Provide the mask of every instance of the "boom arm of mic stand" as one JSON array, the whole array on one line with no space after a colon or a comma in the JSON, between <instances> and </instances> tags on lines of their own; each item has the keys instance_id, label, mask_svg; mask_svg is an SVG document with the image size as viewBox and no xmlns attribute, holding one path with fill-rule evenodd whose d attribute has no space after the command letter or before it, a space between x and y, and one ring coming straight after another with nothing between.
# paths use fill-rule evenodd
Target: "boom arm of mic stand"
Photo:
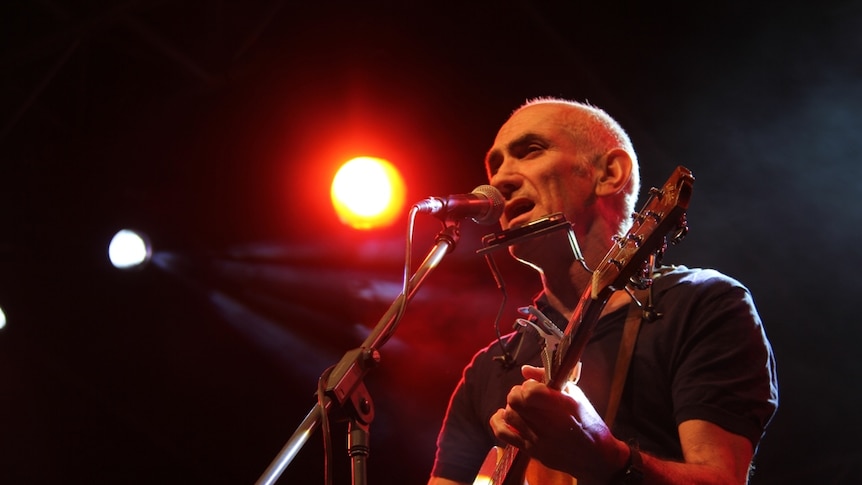
<instances>
[{"instance_id":1,"label":"boom arm of mic stand","mask_svg":"<svg viewBox=\"0 0 862 485\"><path fill-rule=\"evenodd\" d=\"M392 334L400 308L411 300L432 270L436 268L442 260L456 245L460 236L460 230L457 224L449 224L437 235L435 243L423 262L417 269L409 281L407 295L400 293L373 330L365 340L360 348L348 351L334 368L330 377L336 384L330 388L341 403L350 400L355 389L364 388L361 380L370 367L370 359L376 361L377 351ZM257 481L256 485L273 485L314 432L319 427L324 411L328 412L333 405L332 398L328 395L323 405L326 409L321 409L321 403L316 403L277 456Z\"/></svg>"}]
</instances>

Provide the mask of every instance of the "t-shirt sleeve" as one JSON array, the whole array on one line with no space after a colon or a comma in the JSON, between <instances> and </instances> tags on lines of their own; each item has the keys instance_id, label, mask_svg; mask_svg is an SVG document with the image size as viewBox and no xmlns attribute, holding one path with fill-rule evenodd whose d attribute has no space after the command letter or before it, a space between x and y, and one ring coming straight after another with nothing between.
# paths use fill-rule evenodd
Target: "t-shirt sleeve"
<instances>
[{"instance_id":1,"label":"t-shirt sleeve","mask_svg":"<svg viewBox=\"0 0 862 485\"><path fill-rule=\"evenodd\" d=\"M677 424L692 419L700 419L712 422L731 432L747 437L756 448L769 421L777 408L778 395L775 362L771 347L750 293L746 288L730 279L719 278L709 282L693 295L693 314L675 352L675 372L673 378L674 413Z\"/></svg>"},{"instance_id":2,"label":"t-shirt sleeve","mask_svg":"<svg viewBox=\"0 0 862 485\"><path fill-rule=\"evenodd\" d=\"M461 379L452 395L437 442L437 453L431 475L462 482L473 482L488 452L492 449L494 442L488 435L486 419L477 405L481 400L475 398L482 395L483 382L476 378L484 364L485 351L480 351L464 370Z\"/></svg>"}]
</instances>

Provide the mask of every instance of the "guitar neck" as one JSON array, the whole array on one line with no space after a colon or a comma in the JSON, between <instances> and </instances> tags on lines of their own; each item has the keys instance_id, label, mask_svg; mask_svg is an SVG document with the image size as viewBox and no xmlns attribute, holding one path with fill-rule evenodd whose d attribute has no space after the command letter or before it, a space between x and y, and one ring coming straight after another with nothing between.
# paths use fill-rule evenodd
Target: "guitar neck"
<instances>
[{"instance_id":1,"label":"guitar neck","mask_svg":"<svg viewBox=\"0 0 862 485\"><path fill-rule=\"evenodd\" d=\"M601 291L594 298L590 297L591 289L587 289L578 306L575 310L568 324L558 350L555 355L555 360L550 378L546 384L550 387L559 391L565 385L574 369L580 361L583 351L592 335L596 324L606 303L612 292L609 288Z\"/></svg>"}]
</instances>

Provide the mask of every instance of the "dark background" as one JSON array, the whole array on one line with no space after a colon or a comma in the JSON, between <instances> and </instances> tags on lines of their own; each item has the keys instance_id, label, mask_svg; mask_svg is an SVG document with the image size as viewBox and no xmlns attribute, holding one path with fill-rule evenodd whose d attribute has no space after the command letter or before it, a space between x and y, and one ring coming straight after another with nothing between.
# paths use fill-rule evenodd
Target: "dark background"
<instances>
[{"instance_id":1,"label":"dark background","mask_svg":"<svg viewBox=\"0 0 862 485\"><path fill-rule=\"evenodd\" d=\"M318 375L363 341L399 291L406 217L391 229L363 234L339 226L329 205L328 184L338 164L355 154L388 157L406 174L409 200L468 191L484 182L481 159L509 112L529 97L551 95L586 100L604 108L628 128L642 161L644 187L661 185L677 164L691 168L697 179L689 215L691 236L668 253L668 261L714 267L740 279L753 290L779 361L782 405L761 446L754 483L854 483L862 453L858 308L862 223L862 4L854 1L701 3L633 2L409 2L166 1L8 1L0 9L0 300L9 322L0 333L0 483L254 483L312 407ZM501 300L483 260L474 254L480 236L494 229L464 223L462 241L420 291L366 382L376 404L368 483L423 483L431 467L435 437L450 393L473 350L493 339L492 319ZM130 273L112 269L105 255L112 233L125 226L145 230L156 248L152 265ZM322 483L322 443L317 432L285 471L280 483ZM510 288L506 325L538 285L531 274L498 257ZM438 227L433 218L421 218L414 241L417 260L430 247ZM334 426L336 482L349 481L342 426Z\"/></svg>"}]
</instances>

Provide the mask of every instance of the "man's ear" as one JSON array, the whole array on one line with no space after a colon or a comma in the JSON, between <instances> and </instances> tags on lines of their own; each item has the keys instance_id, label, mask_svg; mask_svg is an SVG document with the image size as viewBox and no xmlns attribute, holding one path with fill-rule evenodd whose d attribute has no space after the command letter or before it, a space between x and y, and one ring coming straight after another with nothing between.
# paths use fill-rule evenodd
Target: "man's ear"
<instances>
[{"instance_id":1,"label":"man's ear","mask_svg":"<svg viewBox=\"0 0 862 485\"><path fill-rule=\"evenodd\" d=\"M621 192L626 186L630 179L632 170L632 160L630 155L622 148L614 148L603 155L595 167L597 171L596 186L595 190L598 197L610 196Z\"/></svg>"}]
</instances>

